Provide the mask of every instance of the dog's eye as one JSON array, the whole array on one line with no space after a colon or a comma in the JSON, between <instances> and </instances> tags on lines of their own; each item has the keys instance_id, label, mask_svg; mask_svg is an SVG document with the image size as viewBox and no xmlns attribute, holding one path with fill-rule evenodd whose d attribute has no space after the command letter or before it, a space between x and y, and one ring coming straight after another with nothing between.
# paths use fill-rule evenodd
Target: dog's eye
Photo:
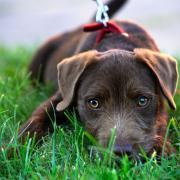
<instances>
[{"instance_id":1,"label":"dog's eye","mask_svg":"<svg viewBox=\"0 0 180 180\"><path fill-rule=\"evenodd\" d=\"M138 99L137 106L139 107L143 107L147 106L149 102L149 98L148 98L144 96L140 96Z\"/></svg>"},{"instance_id":2,"label":"dog's eye","mask_svg":"<svg viewBox=\"0 0 180 180\"><path fill-rule=\"evenodd\" d=\"M96 99L89 99L88 102L88 106L92 109L96 109L100 108L100 104L98 100Z\"/></svg>"}]
</instances>

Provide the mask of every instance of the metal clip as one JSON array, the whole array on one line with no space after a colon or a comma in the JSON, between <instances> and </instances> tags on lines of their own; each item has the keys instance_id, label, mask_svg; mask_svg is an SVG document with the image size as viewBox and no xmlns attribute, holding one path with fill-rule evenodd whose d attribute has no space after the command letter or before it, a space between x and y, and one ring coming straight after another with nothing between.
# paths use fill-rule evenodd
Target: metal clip
<instances>
[{"instance_id":1,"label":"metal clip","mask_svg":"<svg viewBox=\"0 0 180 180\"><path fill-rule=\"evenodd\" d=\"M102 23L103 23L103 24L106 28L107 25L108 20L109 22L109 17L107 12L109 9L109 7L108 6L103 4L101 0L93 0L96 1L98 8L96 16L96 21Z\"/></svg>"}]
</instances>

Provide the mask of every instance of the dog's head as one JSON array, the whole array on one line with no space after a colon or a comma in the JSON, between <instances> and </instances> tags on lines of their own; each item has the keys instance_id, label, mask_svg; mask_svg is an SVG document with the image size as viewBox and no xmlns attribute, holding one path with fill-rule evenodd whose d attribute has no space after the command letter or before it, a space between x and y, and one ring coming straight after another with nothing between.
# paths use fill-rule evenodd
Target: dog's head
<instances>
[{"instance_id":1,"label":"dog's head","mask_svg":"<svg viewBox=\"0 0 180 180\"><path fill-rule=\"evenodd\" d=\"M175 109L176 107L173 97L175 92L178 76L176 62L173 58L164 54L144 49L135 49L134 52L130 52L122 50L112 50L105 52L90 51L76 55L70 58L65 59L57 65L58 71L59 90L63 100L57 105L57 110L62 111L75 102L81 120L89 132L93 134L103 146L107 146L113 127L116 133L115 146L115 152L119 153L124 152L137 153L141 146L147 153L152 149L155 136L157 132L156 125L157 117L161 111L160 102L161 101L167 100L171 108Z\"/></svg>"}]
</instances>

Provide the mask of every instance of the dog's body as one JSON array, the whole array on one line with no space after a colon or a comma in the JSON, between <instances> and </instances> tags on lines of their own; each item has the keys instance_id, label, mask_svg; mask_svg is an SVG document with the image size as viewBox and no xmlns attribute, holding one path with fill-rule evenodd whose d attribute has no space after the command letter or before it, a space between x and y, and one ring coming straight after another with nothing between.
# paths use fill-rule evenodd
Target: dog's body
<instances>
[{"instance_id":1,"label":"dog's body","mask_svg":"<svg viewBox=\"0 0 180 180\"><path fill-rule=\"evenodd\" d=\"M137 154L142 147L148 153L152 153L155 149L160 155L162 148L168 120L165 101L168 101L169 105L175 109L175 104L173 100L178 76L177 73L176 61L171 57L160 53L157 46L151 36L141 27L136 24L125 21L115 22L123 28L128 35L128 37L121 34L109 33L97 45L95 41L98 32L84 33L82 27L71 32L58 36L52 38L38 50L30 66L33 80L39 78L39 82L52 83L56 88L59 81L59 90L49 99L36 109L28 121L21 127L20 136L24 135L29 131L31 135L36 132L37 141L49 131L53 131L52 123L49 117L54 114L53 106L58 109L55 111L57 125L67 120L63 112L67 107L75 107L80 119L84 124L86 129L91 133L106 147L112 130L114 127L116 132L115 151L118 155L123 152L128 153ZM168 155L171 151L169 142L166 142L165 151ZM41 65L41 74L38 73ZM57 63L58 65L58 77L57 74Z\"/></svg>"},{"instance_id":2,"label":"dog's body","mask_svg":"<svg viewBox=\"0 0 180 180\"><path fill-rule=\"evenodd\" d=\"M95 40L98 32L85 33L82 27L70 32L50 38L39 50L36 54L30 66L30 70L33 79L37 79L41 82L48 83L53 83L53 85L57 87L57 67L56 67L59 62L65 58L70 57L76 54L90 50L95 49L98 51L102 52L113 49L119 49L123 50L132 51L136 48L144 48L149 49L153 51L159 51L157 46L152 38L143 28L133 22L121 21L117 23L128 33L129 37L123 36L118 35L120 34L110 34L105 37L102 42L95 46ZM39 63L42 66L41 73L39 73Z\"/></svg>"}]
</instances>

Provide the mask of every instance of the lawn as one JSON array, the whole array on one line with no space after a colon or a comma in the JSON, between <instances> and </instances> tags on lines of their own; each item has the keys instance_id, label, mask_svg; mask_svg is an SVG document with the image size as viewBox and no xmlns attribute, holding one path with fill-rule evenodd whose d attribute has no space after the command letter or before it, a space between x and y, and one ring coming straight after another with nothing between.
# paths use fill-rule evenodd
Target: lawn
<instances>
[{"instance_id":1,"label":"lawn","mask_svg":"<svg viewBox=\"0 0 180 180\"><path fill-rule=\"evenodd\" d=\"M175 96L175 100L177 104L177 109L174 113L170 111L170 119L171 119L167 133L168 136L177 150L177 155L173 154L168 158L162 157L161 161L158 161L155 152L151 157L145 158L144 162L131 160L126 156L118 158L113 155L110 149L99 155L98 151L93 147L94 141L92 137L86 133L78 122L74 113L70 112L66 113L69 119L69 125L66 124L62 127L55 127L55 132L53 135L45 137L41 146L34 145L33 139L28 139L24 145L18 142L17 137L19 127L22 122L26 121L34 109L51 94L51 88L40 85L36 89L32 87L29 78L27 67L35 48L29 47L8 48L1 45L0 50L0 148L0 179L79 179L88 180L105 179L107 180L116 179L180 179L180 97L180 93ZM8 151L13 148L14 149L14 153L12 157L8 159ZM178 88L180 91L180 83Z\"/></svg>"}]
</instances>

